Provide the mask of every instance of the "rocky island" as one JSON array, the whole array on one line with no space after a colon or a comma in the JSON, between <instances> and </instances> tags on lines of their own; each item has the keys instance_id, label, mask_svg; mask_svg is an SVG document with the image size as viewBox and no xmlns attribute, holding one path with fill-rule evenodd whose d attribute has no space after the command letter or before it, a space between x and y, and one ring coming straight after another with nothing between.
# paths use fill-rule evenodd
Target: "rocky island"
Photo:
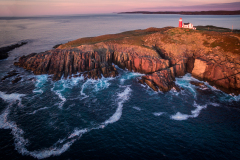
<instances>
[{"instance_id":1,"label":"rocky island","mask_svg":"<svg viewBox=\"0 0 240 160\"><path fill-rule=\"evenodd\" d=\"M1 47L0 50L0 60L5 59L7 58L10 51L14 49L22 46L28 43L29 42L22 41L24 42L19 42L15 44L9 45L11 46Z\"/></svg>"},{"instance_id":2,"label":"rocky island","mask_svg":"<svg viewBox=\"0 0 240 160\"><path fill-rule=\"evenodd\" d=\"M230 11L222 10L218 10L220 11L154 11L156 12L148 11L141 11L125 12L121 12L117 14L172 14L189 15L240 15L240 10Z\"/></svg>"},{"instance_id":3,"label":"rocky island","mask_svg":"<svg viewBox=\"0 0 240 160\"><path fill-rule=\"evenodd\" d=\"M240 94L240 33L194 30L179 28L167 27L163 28L150 28L143 30L139 30L129 31L117 34L106 35L95 37L83 38L75 40L59 46L55 49L40 53L33 53L29 55L20 57L18 62L13 63L16 65L32 71L35 74L48 74L53 75L53 80L60 80L62 76L66 77L71 76L77 73L82 73L85 77L96 79L103 77L114 77L118 75L117 69L115 68L114 64L123 69L128 69L128 70L145 74L138 82L146 84L156 91L169 91L174 87L177 91L179 89L174 82L176 77L180 77L188 73L200 80L206 81L220 89L228 93Z\"/></svg>"}]
</instances>

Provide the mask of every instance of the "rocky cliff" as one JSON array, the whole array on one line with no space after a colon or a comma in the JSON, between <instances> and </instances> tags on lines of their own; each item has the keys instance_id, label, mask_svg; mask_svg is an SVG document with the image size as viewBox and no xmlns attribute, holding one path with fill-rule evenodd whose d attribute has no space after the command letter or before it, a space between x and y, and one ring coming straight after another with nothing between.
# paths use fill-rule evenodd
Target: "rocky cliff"
<instances>
[{"instance_id":1,"label":"rocky cliff","mask_svg":"<svg viewBox=\"0 0 240 160\"><path fill-rule=\"evenodd\" d=\"M213 85L227 92L233 92L239 95L240 87L240 57L239 53L240 45L240 35L235 33L224 33L201 31L196 31L185 29L173 28L169 27L160 29L155 28L151 28L144 30L137 30L111 35L106 35L97 37L83 38L61 45L57 48L52 50L37 54L31 54L20 58L16 65L32 71L36 74L52 74L54 80L59 80L62 76L66 77L79 72L84 73L85 77L97 79L102 76L107 77L111 76L115 77L118 73L114 65L118 65L121 68L131 71L147 74L139 81L148 85L155 91L168 91L172 88L178 89L174 82L175 78L190 73L195 77L202 80L208 81Z\"/></svg>"}]
</instances>

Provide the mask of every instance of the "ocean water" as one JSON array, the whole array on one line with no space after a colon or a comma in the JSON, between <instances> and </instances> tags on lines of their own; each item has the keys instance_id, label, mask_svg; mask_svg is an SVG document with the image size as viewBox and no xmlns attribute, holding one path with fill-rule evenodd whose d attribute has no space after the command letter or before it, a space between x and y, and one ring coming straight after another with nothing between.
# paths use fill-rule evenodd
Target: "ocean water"
<instances>
[{"instance_id":1,"label":"ocean water","mask_svg":"<svg viewBox=\"0 0 240 160\"><path fill-rule=\"evenodd\" d=\"M152 91L149 87L138 83L138 78L143 75L118 68L120 75L114 78L103 78L99 80L85 79L81 76L74 78L62 79L56 82L51 80L51 75L40 75L36 76L24 69L13 66L14 61L20 56L35 52L42 52L50 49L55 45L83 37L95 36L151 27L178 26L178 18L182 17L184 22L191 22L195 25L212 25L230 28L233 26L240 30L240 16L193 16L171 15L128 15L108 14L106 15L88 15L10 18L0 18L0 46L4 46L21 41L28 41L28 44L10 52L8 59L0 61L0 79L13 69L17 70L23 78L20 82L14 84L10 83L16 76L0 82L0 159L185 159L239 159L240 155L240 107L240 96L230 95L223 92L204 82L207 87L203 88L197 87L189 83L192 80L198 81L189 74L176 79L176 83L184 89L179 92L172 90L166 93Z\"/></svg>"}]
</instances>

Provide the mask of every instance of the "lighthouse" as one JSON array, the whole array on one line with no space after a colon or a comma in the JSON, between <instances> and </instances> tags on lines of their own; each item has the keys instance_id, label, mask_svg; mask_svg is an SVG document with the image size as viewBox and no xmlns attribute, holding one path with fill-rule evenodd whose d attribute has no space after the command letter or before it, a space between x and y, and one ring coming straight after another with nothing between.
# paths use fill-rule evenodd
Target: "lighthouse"
<instances>
[{"instance_id":1,"label":"lighthouse","mask_svg":"<svg viewBox=\"0 0 240 160\"><path fill-rule=\"evenodd\" d=\"M179 28L182 28L182 18L180 18L179 21Z\"/></svg>"}]
</instances>

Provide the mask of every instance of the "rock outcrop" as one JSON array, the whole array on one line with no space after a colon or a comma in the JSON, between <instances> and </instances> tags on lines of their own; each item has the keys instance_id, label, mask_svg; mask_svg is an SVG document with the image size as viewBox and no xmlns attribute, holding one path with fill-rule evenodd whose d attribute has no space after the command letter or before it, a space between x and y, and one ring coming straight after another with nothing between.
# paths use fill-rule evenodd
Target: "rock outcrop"
<instances>
[{"instance_id":1,"label":"rock outcrop","mask_svg":"<svg viewBox=\"0 0 240 160\"><path fill-rule=\"evenodd\" d=\"M192 75L197 78L202 80L207 81L211 84L221 88L222 89L227 92L233 92L239 94L240 84L240 73L234 66L236 65L232 64L232 65L229 63L218 63L210 61L208 61L200 59L196 59L194 64L194 68L192 72Z\"/></svg>"},{"instance_id":2,"label":"rock outcrop","mask_svg":"<svg viewBox=\"0 0 240 160\"><path fill-rule=\"evenodd\" d=\"M66 78L78 72L84 73L85 77L96 79L103 77L114 77L119 75L113 63L122 69L147 74L138 81L146 84L156 91L168 91L172 88L179 89L174 82L176 77L184 76L186 73L190 73L195 77L201 80L207 81L211 84L227 92L240 94L240 63L239 48L240 38L235 34L224 33L220 36L214 32L201 33L201 32L175 28L166 28L162 29L151 28L144 30L131 31L113 35L107 35L103 36L79 39L59 46L55 49L41 53L21 57L15 65L19 66L31 71L35 74L52 74L54 80L59 80L62 76Z\"/></svg>"},{"instance_id":3,"label":"rock outcrop","mask_svg":"<svg viewBox=\"0 0 240 160\"><path fill-rule=\"evenodd\" d=\"M105 77L115 77L118 73L116 69L112 64L112 57L113 53L105 54L105 56L100 56L98 52L83 52L76 48L74 49L62 49L64 50L57 49L38 54L32 54L25 56L20 57L19 62L15 62L14 64L21 67L25 68L25 69L33 71L33 73L38 75L41 74L49 74L53 75L53 80L59 80L62 76L67 77L78 72L85 72L86 77L96 79L101 78L102 74Z\"/></svg>"},{"instance_id":4,"label":"rock outcrop","mask_svg":"<svg viewBox=\"0 0 240 160\"><path fill-rule=\"evenodd\" d=\"M155 91L168 91L175 86L175 84L171 76L171 70L169 69L163 69L165 70L158 71L148 75L142 77L143 81L151 88Z\"/></svg>"},{"instance_id":5,"label":"rock outcrop","mask_svg":"<svg viewBox=\"0 0 240 160\"><path fill-rule=\"evenodd\" d=\"M7 58L8 56L8 52L9 52L14 49L22 46L28 43L26 42L20 42L22 43L17 43L12 45L0 48L0 60L3 59Z\"/></svg>"},{"instance_id":6,"label":"rock outcrop","mask_svg":"<svg viewBox=\"0 0 240 160\"><path fill-rule=\"evenodd\" d=\"M148 49L143 49L135 46L123 45L119 45L115 44L107 45L100 44L96 50L96 46L88 45L83 46L79 48L67 49L56 49L41 53L37 54L34 53L27 56L20 57L19 62L15 62L15 65L33 71L34 74L49 74L53 75L53 80L59 80L62 76L67 77L78 72L84 72L85 77L90 78L97 79L102 77L102 75L105 77L114 77L118 75L118 73L113 63L117 65L121 68L140 73L149 74L143 78L146 84L150 85L150 81L152 81L154 86L158 87L156 90L164 91L168 91L174 86L174 82L171 76L171 72L169 68L170 65L169 60L162 59L161 57L153 57L150 53L154 51ZM141 53L145 50L147 53Z\"/></svg>"}]
</instances>

